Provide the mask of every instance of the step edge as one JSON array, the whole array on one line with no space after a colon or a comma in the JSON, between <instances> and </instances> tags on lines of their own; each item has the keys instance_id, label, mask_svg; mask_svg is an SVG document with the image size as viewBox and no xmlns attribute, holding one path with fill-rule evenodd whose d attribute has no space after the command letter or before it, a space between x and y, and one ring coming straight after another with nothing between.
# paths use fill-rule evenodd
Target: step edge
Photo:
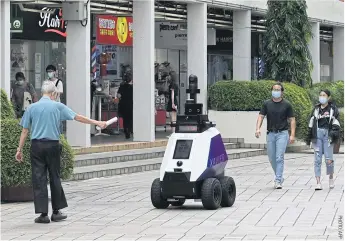
<instances>
[{"instance_id":1,"label":"step edge","mask_svg":"<svg viewBox=\"0 0 345 241\"><path fill-rule=\"evenodd\" d=\"M119 157L127 156L144 154L165 152L166 147L155 147L151 148L146 148L140 149L126 150L116 151L104 152L100 152L84 154L79 154L75 155L75 161L90 160L90 159L101 158L105 158L116 157L121 156ZM240 149L239 145L235 143L226 143L230 145L230 148L226 148L227 150L237 148L235 149ZM133 151L135 153L127 153ZM151 150L154 149L156 150Z\"/></svg>"},{"instance_id":2,"label":"step edge","mask_svg":"<svg viewBox=\"0 0 345 241\"><path fill-rule=\"evenodd\" d=\"M101 171L111 170L115 169L129 167L133 167L137 165L130 165L131 163L133 164L133 161L125 161L123 162L118 162L105 164L93 165L77 167L75 167L74 170L77 168L79 169L80 168L94 166L102 166L105 168L104 169L92 171L90 172ZM228 158L229 156L233 156L231 158L236 159L245 158L243 157L235 157L237 156L242 154L242 155L250 153L253 154L257 152L264 152L267 150L259 149L258 150L245 152L234 153L228 154ZM152 164L161 163L162 159L162 157L160 158L154 158L143 160L144 161L153 160L152 161L148 163L143 163L143 165L148 165ZM119 163L128 163L129 165L124 167L118 167L107 169L104 167L106 167L113 164L117 164ZM85 172L74 173L72 174L89 173L89 171ZM255 155L257 156L264 155L258 153ZM142 161L140 160L133 160L136 161ZM153 161L155 159L157 160ZM139 166L141 166L140 164Z\"/></svg>"}]
</instances>

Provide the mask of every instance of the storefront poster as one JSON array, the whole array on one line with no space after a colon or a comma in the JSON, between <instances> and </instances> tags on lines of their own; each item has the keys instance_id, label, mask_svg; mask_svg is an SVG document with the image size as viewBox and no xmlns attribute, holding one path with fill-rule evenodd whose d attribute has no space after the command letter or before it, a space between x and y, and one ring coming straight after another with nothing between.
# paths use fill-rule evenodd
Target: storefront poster
<instances>
[{"instance_id":1,"label":"storefront poster","mask_svg":"<svg viewBox=\"0 0 345 241\"><path fill-rule=\"evenodd\" d=\"M35 88L38 89L41 87L41 74L36 73L35 76Z\"/></svg>"},{"instance_id":2,"label":"storefront poster","mask_svg":"<svg viewBox=\"0 0 345 241\"><path fill-rule=\"evenodd\" d=\"M97 64L99 65L105 61L106 62L106 71L104 74L108 78L113 79L117 78L118 68L118 47L114 45L97 45L95 46L96 48L95 53ZM105 53L107 61L102 57L101 53ZM96 68L100 71L100 68L101 67ZM98 75L102 74L99 72Z\"/></svg>"},{"instance_id":3,"label":"storefront poster","mask_svg":"<svg viewBox=\"0 0 345 241\"><path fill-rule=\"evenodd\" d=\"M41 57L41 53L35 53L35 73L41 74L39 73L41 73L41 63L42 65Z\"/></svg>"},{"instance_id":4,"label":"storefront poster","mask_svg":"<svg viewBox=\"0 0 345 241\"><path fill-rule=\"evenodd\" d=\"M28 67L28 55L29 51L28 44L26 43L20 43L18 44L11 44L11 81L15 81L15 74L18 72L23 72L26 77L28 78L29 74Z\"/></svg>"},{"instance_id":5,"label":"storefront poster","mask_svg":"<svg viewBox=\"0 0 345 241\"><path fill-rule=\"evenodd\" d=\"M109 15L98 15L96 18L96 40L98 44L102 44L122 46L133 46L133 31L132 27L133 21L132 17L120 17Z\"/></svg>"}]
</instances>

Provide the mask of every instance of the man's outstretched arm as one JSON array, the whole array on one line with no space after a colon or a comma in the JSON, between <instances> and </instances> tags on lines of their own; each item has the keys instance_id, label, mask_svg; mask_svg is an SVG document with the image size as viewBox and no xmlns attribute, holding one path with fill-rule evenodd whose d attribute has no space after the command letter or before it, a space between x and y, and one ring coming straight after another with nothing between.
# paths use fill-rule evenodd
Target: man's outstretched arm
<instances>
[{"instance_id":1,"label":"man's outstretched arm","mask_svg":"<svg viewBox=\"0 0 345 241\"><path fill-rule=\"evenodd\" d=\"M76 114L74 118L74 120L79 122L82 123L87 124L96 125L103 129L106 128L106 122L104 121L99 121L88 118L79 114Z\"/></svg>"}]
</instances>

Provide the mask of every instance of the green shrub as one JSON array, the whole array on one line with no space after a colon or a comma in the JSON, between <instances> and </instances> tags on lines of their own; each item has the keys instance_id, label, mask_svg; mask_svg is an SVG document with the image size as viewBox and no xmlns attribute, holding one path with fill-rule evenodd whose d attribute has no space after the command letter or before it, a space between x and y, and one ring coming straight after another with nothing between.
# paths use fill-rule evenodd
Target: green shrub
<instances>
[{"instance_id":1,"label":"green shrub","mask_svg":"<svg viewBox=\"0 0 345 241\"><path fill-rule=\"evenodd\" d=\"M26 142L23 149L23 155L24 163L18 163L15 159L16 149L17 149L22 128L21 127L18 120L14 119L6 119L1 121L1 186L16 186L31 183L31 173L30 150L30 142L29 137ZM61 160L61 179L68 179L73 172L74 160L74 154L72 148L68 144L65 138L61 135L60 143L62 144L63 148Z\"/></svg>"},{"instance_id":2,"label":"green shrub","mask_svg":"<svg viewBox=\"0 0 345 241\"><path fill-rule=\"evenodd\" d=\"M222 111L258 111L261 109L263 102L271 97L271 88L275 81L220 81L212 85L209 90L210 106L211 109ZM295 113L297 125L296 132L296 137L299 139L304 139L307 134L308 128L308 123L307 116L303 113L307 111L311 112L312 108L312 104L309 96L306 90L303 88L291 83L284 83L284 97L291 102Z\"/></svg>"},{"instance_id":3,"label":"green shrub","mask_svg":"<svg viewBox=\"0 0 345 241\"><path fill-rule=\"evenodd\" d=\"M11 102L10 102L6 93L2 88L1 91L1 119L15 118L15 115L13 107Z\"/></svg>"},{"instance_id":4,"label":"green shrub","mask_svg":"<svg viewBox=\"0 0 345 241\"><path fill-rule=\"evenodd\" d=\"M21 128L19 125L19 121L15 119L2 119L1 122L1 180L1 186L15 186L23 184L31 183L31 174L30 151L30 142L27 140L24 146L23 151L23 157L24 161L23 163L19 163L15 160L15 156L18 145L21 132Z\"/></svg>"},{"instance_id":5,"label":"green shrub","mask_svg":"<svg viewBox=\"0 0 345 241\"><path fill-rule=\"evenodd\" d=\"M331 94L331 98L333 102L338 106L336 107L344 107L344 81L339 81L335 82L327 82L314 84L309 90L308 88L308 92L313 104L318 104L319 94L322 89L326 89L330 90Z\"/></svg>"},{"instance_id":6,"label":"green shrub","mask_svg":"<svg viewBox=\"0 0 345 241\"><path fill-rule=\"evenodd\" d=\"M7 115L1 115L9 118L1 118L1 130L0 134L1 144L1 187L15 186L31 184L31 173L30 150L30 141L28 136L23 149L23 155L24 163L19 163L15 160L15 156L19 141L22 129L17 119L13 118L15 116ZM62 134L60 141L62 145L61 166L61 179L68 179L73 172L74 160L74 154L72 149ZM1 106L2 110L7 108L8 111L9 102L2 99ZM2 92L2 98L3 96L3 90Z\"/></svg>"}]
</instances>

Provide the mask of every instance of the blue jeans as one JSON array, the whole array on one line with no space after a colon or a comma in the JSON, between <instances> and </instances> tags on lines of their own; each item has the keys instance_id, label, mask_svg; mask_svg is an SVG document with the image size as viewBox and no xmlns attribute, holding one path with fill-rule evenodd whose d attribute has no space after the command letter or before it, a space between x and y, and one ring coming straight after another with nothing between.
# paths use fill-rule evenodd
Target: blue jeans
<instances>
[{"instance_id":1,"label":"blue jeans","mask_svg":"<svg viewBox=\"0 0 345 241\"><path fill-rule=\"evenodd\" d=\"M284 156L288 143L289 138L289 134L287 130L285 131L275 133L270 131L267 135L267 151L270 163L275 174L275 181L279 183L281 183L283 179L284 163Z\"/></svg>"},{"instance_id":2,"label":"blue jeans","mask_svg":"<svg viewBox=\"0 0 345 241\"><path fill-rule=\"evenodd\" d=\"M325 158L327 172L327 176L334 173L334 168L333 149L334 145L329 142L328 134L328 130L326 129L318 129L317 132L317 139L315 144L314 142L314 154L315 158L314 163L314 167L315 177L320 177L321 175L321 171L322 157L324 154ZM332 161L329 164L328 161Z\"/></svg>"}]
</instances>

